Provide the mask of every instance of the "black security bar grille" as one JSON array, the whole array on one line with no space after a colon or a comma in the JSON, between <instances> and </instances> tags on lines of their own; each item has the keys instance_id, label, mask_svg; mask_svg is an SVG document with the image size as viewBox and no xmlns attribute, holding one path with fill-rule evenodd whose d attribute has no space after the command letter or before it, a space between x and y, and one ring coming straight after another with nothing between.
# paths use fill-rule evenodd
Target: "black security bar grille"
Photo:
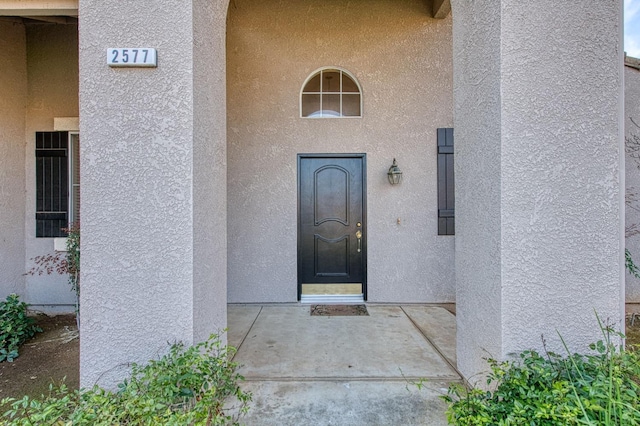
<instances>
[{"instance_id":1,"label":"black security bar grille","mask_svg":"<svg viewBox=\"0 0 640 426\"><path fill-rule=\"evenodd\" d=\"M36 132L36 237L65 237L66 233L62 230L68 226L68 143L69 137L68 132Z\"/></svg>"}]
</instances>

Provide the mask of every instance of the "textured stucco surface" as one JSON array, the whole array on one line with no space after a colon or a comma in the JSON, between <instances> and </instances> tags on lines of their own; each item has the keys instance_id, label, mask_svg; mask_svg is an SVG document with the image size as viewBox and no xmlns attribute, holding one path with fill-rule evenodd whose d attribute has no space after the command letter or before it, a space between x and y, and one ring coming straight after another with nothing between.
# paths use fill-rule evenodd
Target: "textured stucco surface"
<instances>
[{"instance_id":1,"label":"textured stucco surface","mask_svg":"<svg viewBox=\"0 0 640 426\"><path fill-rule=\"evenodd\" d=\"M432 19L429 6L420 0L351 2L332 0L321 2L281 2L274 0L236 0L230 4L227 28L228 152L228 237L229 251L228 274L229 302L291 302L296 300L297 268L297 153L367 153L367 188L368 300L376 302L449 302L454 300L453 237L437 236L436 128L453 126L452 97L451 17L441 20ZM363 117L355 119L303 119L299 117L299 95L303 82L315 70L326 65L345 68L358 79L363 91ZM394 156L404 173L402 184L396 187L389 185L386 174Z\"/></svg>"},{"instance_id":2,"label":"textured stucco surface","mask_svg":"<svg viewBox=\"0 0 640 426\"><path fill-rule=\"evenodd\" d=\"M621 277L624 210L624 168L620 118L622 114L623 78L622 71L621 2L584 1L561 10L553 10L554 1L525 3L503 2L502 32L511 35L502 39L503 147L502 157L503 297L504 344L507 352L522 346L541 346L539 336L542 332L550 339L556 329L564 335L573 350L601 336L593 311L618 325L624 295ZM554 33L550 42L548 27Z\"/></svg>"},{"instance_id":3,"label":"textured stucco surface","mask_svg":"<svg viewBox=\"0 0 640 426\"><path fill-rule=\"evenodd\" d=\"M25 170L24 166L25 146L25 116L27 89L27 73L26 36L25 27L21 24L9 22L0 22L0 215L2 226L0 226L0 300L4 300L9 293L25 294L24 268L25 264L24 220L25 210Z\"/></svg>"},{"instance_id":4,"label":"textured stucco surface","mask_svg":"<svg viewBox=\"0 0 640 426\"><path fill-rule=\"evenodd\" d=\"M90 386L100 378L102 384L111 385L124 374L125 363L143 362L165 350L168 342L179 340L189 344L226 325L225 232L225 199L216 177L226 175L224 159L224 54L222 43L226 6L224 1L164 2L147 1L129 2L84 0L80 2L80 125L83 145L81 156L83 177L82 192L83 239L82 296L81 385ZM158 69L111 69L105 63L106 47L157 47Z\"/></svg>"},{"instance_id":5,"label":"textured stucco surface","mask_svg":"<svg viewBox=\"0 0 640 426\"><path fill-rule=\"evenodd\" d=\"M627 206L626 211L626 227L631 236L626 237L626 245L635 261L640 260L640 234L635 231L640 232L640 70L625 66L625 112L624 116L625 136L628 141L633 141L636 135L636 144L627 142L626 169ZM640 303L640 280L627 273L626 278L626 303Z\"/></svg>"},{"instance_id":6,"label":"textured stucco surface","mask_svg":"<svg viewBox=\"0 0 640 426\"><path fill-rule=\"evenodd\" d=\"M194 4L194 73L194 89L193 194L193 258L194 265L193 304L194 341L204 340L217 328L226 328L227 316L227 219L226 158L226 127L225 38L227 1L197 0Z\"/></svg>"},{"instance_id":7,"label":"textured stucco surface","mask_svg":"<svg viewBox=\"0 0 640 426\"><path fill-rule=\"evenodd\" d=\"M539 335L544 334L551 350L562 350L555 331L561 332L572 350L582 349L599 335L594 311L618 325L621 319L623 302L622 224L623 174L621 137L622 89L621 2L584 1L557 8L554 2L484 1L453 1L454 31L454 90L455 96L457 229L456 244L458 315L458 366L467 377L483 369L482 356L504 357L515 351L543 346Z\"/></svg>"},{"instance_id":8,"label":"textured stucco surface","mask_svg":"<svg viewBox=\"0 0 640 426\"><path fill-rule=\"evenodd\" d=\"M24 236L26 244L25 269L31 268L35 257L54 252L54 243L52 238L35 238L35 200L35 131L54 131L54 117L78 117L78 29L76 25L63 25L35 24L26 26L27 46L27 67L28 91L25 140L26 188L26 199ZM26 276L26 299L35 309L51 312L67 311L72 313L75 308L75 297L68 284L66 276L55 274Z\"/></svg>"},{"instance_id":9,"label":"textured stucco surface","mask_svg":"<svg viewBox=\"0 0 640 426\"><path fill-rule=\"evenodd\" d=\"M455 258L456 277L457 359L464 374L481 370L486 366L481 357L487 354L499 356L502 343L501 332L501 217L500 198L501 194L500 163L501 147L500 58L500 2L452 1L454 68L454 118L456 189L456 225ZM478 354L479 347L487 352Z\"/></svg>"}]
</instances>

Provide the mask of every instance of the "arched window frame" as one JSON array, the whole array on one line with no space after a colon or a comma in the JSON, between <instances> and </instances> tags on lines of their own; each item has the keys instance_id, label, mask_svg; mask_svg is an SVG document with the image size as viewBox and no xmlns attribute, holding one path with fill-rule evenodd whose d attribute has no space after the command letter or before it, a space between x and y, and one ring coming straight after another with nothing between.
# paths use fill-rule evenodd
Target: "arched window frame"
<instances>
[{"instance_id":1,"label":"arched window frame","mask_svg":"<svg viewBox=\"0 0 640 426\"><path fill-rule=\"evenodd\" d=\"M354 75L344 68L333 66L326 66L314 70L304 81L300 90L299 99L299 110L300 118L311 119L327 119L331 118L338 119L338 118L343 119L362 118L363 114L363 97L362 88L358 80ZM315 92L309 91L305 93L305 89L310 81L318 75L322 75L326 71L339 71L341 74L341 84L340 91L336 92L322 92L322 78L320 78L320 92ZM340 94L340 107L341 111L339 116L335 115L324 115L322 107L323 95L331 94L333 95ZM308 116L303 115L303 95L316 95L320 96L320 114L316 116L312 115ZM342 114L343 95L359 95L359 115L352 115L346 116ZM343 76L347 76L357 87L358 92L342 92L342 82Z\"/></svg>"}]
</instances>

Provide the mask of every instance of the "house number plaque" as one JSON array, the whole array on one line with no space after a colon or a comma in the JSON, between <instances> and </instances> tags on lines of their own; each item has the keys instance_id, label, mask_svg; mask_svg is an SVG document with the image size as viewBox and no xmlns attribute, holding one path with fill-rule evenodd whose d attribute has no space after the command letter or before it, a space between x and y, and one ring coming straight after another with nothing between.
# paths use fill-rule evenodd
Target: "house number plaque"
<instances>
[{"instance_id":1,"label":"house number plaque","mask_svg":"<svg viewBox=\"0 0 640 426\"><path fill-rule=\"evenodd\" d=\"M157 67L157 54L155 48L107 48L107 64L111 67Z\"/></svg>"}]
</instances>

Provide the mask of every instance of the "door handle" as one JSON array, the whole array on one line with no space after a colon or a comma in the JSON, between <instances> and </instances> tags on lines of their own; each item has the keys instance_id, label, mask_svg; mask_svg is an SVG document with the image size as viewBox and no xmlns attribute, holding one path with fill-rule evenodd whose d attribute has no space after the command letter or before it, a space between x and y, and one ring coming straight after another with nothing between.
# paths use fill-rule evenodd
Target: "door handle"
<instances>
[{"instance_id":1,"label":"door handle","mask_svg":"<svg viewBox=\"0 0 640 426\"><path fill-rule=\"evenodd\" d=\"M361 242L362 234L361 230L357 230L355 235L357 239L357 252L361 252Z\"/></svg>"}]
</instances>

